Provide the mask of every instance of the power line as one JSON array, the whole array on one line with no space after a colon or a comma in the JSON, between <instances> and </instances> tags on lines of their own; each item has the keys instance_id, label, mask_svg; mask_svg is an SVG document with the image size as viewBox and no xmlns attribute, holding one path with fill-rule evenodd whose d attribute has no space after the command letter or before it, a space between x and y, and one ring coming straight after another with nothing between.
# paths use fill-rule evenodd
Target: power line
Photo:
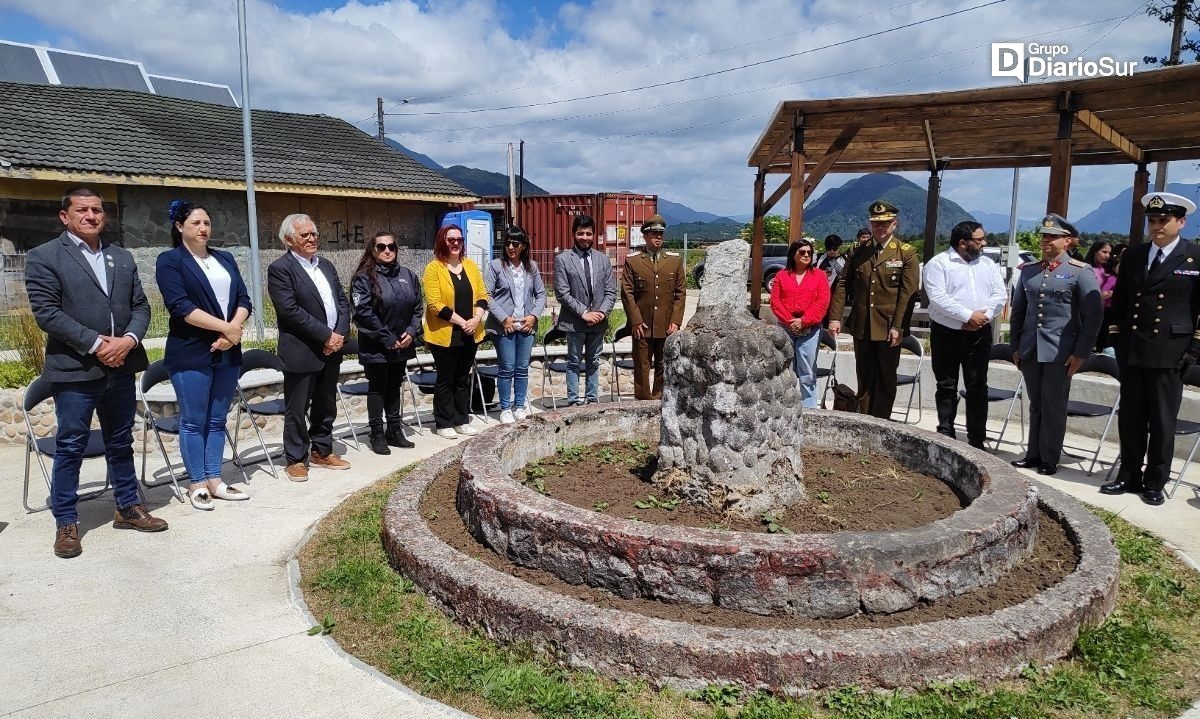
<instances>
[{"instance_id":1,"label":"power line","mask_svg":"<svg viewBox=\"0 0 1200 719\"><path fill-rule=\"evenodd\" d=\"M791 32L691 55L678 57L651 64L631 67L561 80L507 88L481 90L464 93L430 97L417 97L416 100L427 102L439 102L444 100L537 89L578 82L664 66L762 44L840 24L878 15L896 9L923 3L929 0L911 0L911 1L890 6L856 16L833 21Z\"/></svg>"},{"instance_id":2,"label":"power line","mask_svg":"<svg viewBox=\"0 0 1200 719\"><path fill-rule=\"evenodd\" d=\"M571 98L518 105L460 110L429 111L413 113L386 113L392 116L432 116L481 113L486 112L526 109L601 98L664 87L721 75L736 71L764 65L813 53L884 35L991 6L1007 2L1007 0L992 0L982 4L954 11L817 47L776 57L683 78L631 88Z\"/></svg>"},{"instance_id":3,"label":"power line","mask_svg":"<svg viewBox=\"0 0 1200 719\"><path fill-rule=\"evenodd\" d=\"M886 62L881 64L856 68L852 70L784 82L748 89L719 94L673 101L657 105L656 109L716 100L851 75L919 61L938 58L987 47L988 43L948 51ZM450 128L432 128L421 130L408 130L392 131L387 134L408 135L421 137L433 133L454 133L497 129L582 120L642 111L642 106L559 117L517 121L487 125ZM1023 40L1087 28L1117 20L1120 15L1024 36ZM899 83L891 83L857 93L868 92ZM907 82L924 76L899 81ZM940 74L946 70L930 74Z\"/></svg>"}]
</instances>

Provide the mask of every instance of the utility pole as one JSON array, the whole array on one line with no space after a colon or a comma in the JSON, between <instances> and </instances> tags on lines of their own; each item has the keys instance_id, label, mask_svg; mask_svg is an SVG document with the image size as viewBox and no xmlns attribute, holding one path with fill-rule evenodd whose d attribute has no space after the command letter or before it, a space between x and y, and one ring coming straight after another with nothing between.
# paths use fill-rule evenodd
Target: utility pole
<instances>
[{"instance_id":1,"label":"utility pole","mask_svg":"<svg viewBox=\"0 0 1200 719\"><path fill-rule=\"evenodd\" d=\"M385 133L384 116L383 101L383 97L377 97L377 137L381 142L385 140Z\"/></svg>"},{"instance_id":2,"label":"utility pole","mask_svg":"<svg viewBox=\"0 0 1200 719\"><path fill-rule=\"evenodd\" d=\"M1175 0L1172 11L1173 27L1170 54L1168 60L1164 65L1173 66L1180 64L1180 58L1186 9L1190 0ZM1168 170L1168 161L1159 161L1156 166L1155 179L1155 191L1163 193L1166 189Z\"/></svg>"}]
</instances>

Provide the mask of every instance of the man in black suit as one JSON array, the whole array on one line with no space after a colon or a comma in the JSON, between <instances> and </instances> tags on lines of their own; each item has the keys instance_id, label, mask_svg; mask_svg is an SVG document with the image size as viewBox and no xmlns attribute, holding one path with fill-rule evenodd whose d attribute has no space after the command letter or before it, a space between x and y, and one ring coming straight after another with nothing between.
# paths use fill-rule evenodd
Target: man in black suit
<instances>
[{"instance_id":1,"label":"man in black suit","mask_svg":"<svg viewBox=\"0 0 1200 719\"><path fill-rule=\"evenodd\" d=\"M1140 493L1143 503L1161 506L1173 456L1176 421L1182 398L1182 377L1200 356L1200 334L1197 330L1197 319L1200 314L1200 246L1179 238L1188 214L1197 208L1189 199L1169 192L1145 194L1142 201L1152 242L1129 248L1122 256L1121 267L1113 297L1110 332L1115 339L1123 402L1118 415L1121 465L1117 478L1099 489L1104 494Z\"/></svg>"},{"instance_id":2,"label":"man in black suit","mask_svg":"<svg viewBox=\"0 0 1200 719\"><path fill-rule=\"evenodd\" d=\"M65 193L59 216L67 230L56 239L30 250L26 260L26 285L30 306L39 327L47 333L43 379L52 382L57 424L56 447L52 473L50 507L56 521L55 554L65 559L82 554L77 522L79 471L90 434L93 414L97 414L106 449L105 454L117 509L112 526L154 533L168 529L167 522L149 515L142 501L134 464L132 427L135 413L135 373L147 367L147 357L141 342L149 326L150 310L132 255L126 249L100 242L106 219L101 196L87 187L75 187Z\"/></svg>"},{"instance_id":3,"label":"man in black suit","mask_svg":"<svg viewBox=\"0 0 1200 719\"><path fill-rule=\"evenodd\" d=\"M278 236L289 250L268 267L268 292L276 311L279 332L278 353L284 367L284 448L287 461L286 473L291 481L307 481L309 465L338 470L349 470L350 464L332 452L332 429L337 410L336 394L344 340L349 330L350 306L334 266L329 261L318 258L319 234L311 218L303 214L293 214L283 219Z\"/></svg>"}]
</instances>

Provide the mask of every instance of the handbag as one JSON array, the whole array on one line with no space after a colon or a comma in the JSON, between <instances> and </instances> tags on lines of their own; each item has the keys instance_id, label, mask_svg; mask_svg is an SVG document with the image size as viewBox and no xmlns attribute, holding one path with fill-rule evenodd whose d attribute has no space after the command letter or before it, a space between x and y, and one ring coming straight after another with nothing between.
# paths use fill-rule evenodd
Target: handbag
<instances>
[{"instance_id":1,"label":"handbag","mask_svg":"<svg viewBox=\"0 0 1200 719\"><path fill-rule=\"evenodd\" d=\"M835 373L831 373L830 378L826 386L826 391L823 393L821 407L826 410L828 394L831 390L834 396L833 403L833 410L840 411L856 412L858 408L857 394L848 385L838 382Z\"/></svg>"}]
</instances>

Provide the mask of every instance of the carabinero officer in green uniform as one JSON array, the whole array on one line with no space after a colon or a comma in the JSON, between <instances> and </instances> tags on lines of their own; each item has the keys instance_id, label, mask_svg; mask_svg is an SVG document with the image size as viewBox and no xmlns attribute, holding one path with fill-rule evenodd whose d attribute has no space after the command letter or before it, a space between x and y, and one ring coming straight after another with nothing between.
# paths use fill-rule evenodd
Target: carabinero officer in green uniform
<instances>
[{"instance_id":1,"label":"carabinero officer in green uniform","mask_svg":"<svg viewBox=\"0 0 1200 719\"><path fill-rule=\"evenodd\" d=\"M620 285L622 303L626 311L633 341L635 395L636 399L660 399L663 387L663 361L666 338L677 331L682 323L686 299L686 282L682 256L662 249L666 224L662 215L654 214L642 224L641 230L645 243L644 251L627 255ZM653 385L648 375L652 367L654 371Z\"/></svg>"},{"instance_id":2,"label":"carabinero officer in green uniform","mask_svg":"<svg viewBox=\"0 0 1200 719\"><path fill-rule=\"evenodd\" d=\"M1197 320L1200 315L1200 246L1179 238L1187 216L1197 205L1181 195L1164 193L1149 193L1142 198L1151 242L1131 247L1122 255L1121 270L1114 290L1110 330L1115 338L1122 396L1130 400L1123 403L1118 413L1121 465L1116 481L1100 486L1101 494L1141 493L1142 502L1154 506L1162 505L1173 456L1176 422L1182 398L1183 377L1200 355L1200 334L1197 330Z\"/></svg>"},{"instance_id":3,"label":"carabinero officer in green uniform","mask_svg":"<svg viewBox=\"0 0 1200 719\"><path fill-rule=\"evenodd\" d=\"M1102 324L1103 312L1099 285L1091 266L1069 256L1067 249L1079 231L1061 215L1050 213L1043 219L1040 227L1042 260L1022 266L1013 299L1010 324L1013 361L1022 372L1030 405L1030 421L1026 457L1012 462L1015 467L1034 468L1042 476L1056 473L1065 434L1070 379L1090 353Z\"/></svg>"},{"instance_id":4,"label":"carabinero officer in green uniform","mask_svg":"<svg viewBox=\"0 0 1200 719\"><path fill-rule=\"evenodd\" d=\"M918 289L920 273L918 252L914 247L895 239L899 209L886 201L875 201L868 208L871 240L856 247L832 288L828 330L836 336L842 329L841 319L849 294L851 305L847 328L854 339L859 412L886 419L890 418L897 389L897 372L903 335L908 331L909 305Z\"/></svg>"}]
</instances>

